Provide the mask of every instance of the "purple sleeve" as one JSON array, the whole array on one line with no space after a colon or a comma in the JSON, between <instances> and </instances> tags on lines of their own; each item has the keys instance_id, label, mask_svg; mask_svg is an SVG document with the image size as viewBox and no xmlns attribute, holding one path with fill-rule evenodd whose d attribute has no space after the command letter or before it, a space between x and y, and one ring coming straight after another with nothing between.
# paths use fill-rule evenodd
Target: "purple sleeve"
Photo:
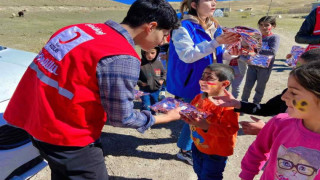
<instances>
[{"instance_id":1,"label":"purple sleeve","mask_svg":"<svg viewBox=\"0 0 320 180\"><path fill-rule=\"evenodd\" d=\"M261 49L259 53L265 55L271 55L276 56L276 54L279 48L280 44L280 37L278 35L274 34L274 35L267 37L262 41L267 41L267 43L269 47L269 49Z\"/></svg>"}]
</instances>

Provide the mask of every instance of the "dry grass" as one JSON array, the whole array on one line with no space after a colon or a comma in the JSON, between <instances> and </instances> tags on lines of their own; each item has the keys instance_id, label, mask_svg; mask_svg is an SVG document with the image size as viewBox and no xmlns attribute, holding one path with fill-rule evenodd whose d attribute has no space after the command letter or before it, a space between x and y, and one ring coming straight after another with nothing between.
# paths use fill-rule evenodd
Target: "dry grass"
<instances>
[{"instance_id":1,"label":"dry grass","mask_svg":"<svg viewBox=\"0 0 320 180\"><path fill-rule=\"evenodd\" d=\"M54 1L42 0L13 0L9 1L0 1L0 25L1 29L0 34L0 45L21 49L34 52L38 52L54 31L66 25L88 22L103 22L108 19L112 19L119 22L123 19L129 6L109 0L58 0ZM232 9L229 17L219 18L221 25L232 27L238 25L243 25L252 27L256 27L257 20L267 12L269 1L256 0L250 1L218 2L218 7L231 7ZM279 13L280 10L288 12L289 10L308 7L312 3L301 0L284 0L272 3L271 14ZM285 14L283 19L278 19L278 31L284 29L290 34L295 34L303 19L292 18L291 14ZM24 9L28 10L23 18L11 18L12 14ZM256 16L252 16L247 12L239 12L236 10L248 8L246 7L253 7L252 13ZM180 3L171 3L175 10L179 8ZM245 15L248 18L240 18ZM294 35L289 36L290 38Z\"/></svg>"}]
</instances>

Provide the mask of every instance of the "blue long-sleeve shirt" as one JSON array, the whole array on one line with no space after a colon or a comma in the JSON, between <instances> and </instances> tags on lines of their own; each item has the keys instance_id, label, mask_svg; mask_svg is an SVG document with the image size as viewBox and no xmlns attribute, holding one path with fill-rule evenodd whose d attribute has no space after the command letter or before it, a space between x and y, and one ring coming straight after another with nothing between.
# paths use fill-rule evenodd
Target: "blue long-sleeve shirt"
<instances>
[{"instance_id":1,"label":"blue long-sleeve shirt","mask_svg":"<svg viewBox=\"0 0 320 180\"><path fill-rule=\"evenodd\" d=\"M270 63L269 68L270 69L272 69L275 59L275 57L280 45L280 37L278 35L274 34L272 34L272 35L264 37L263 36L262 42L262 46L260 52L259 50L259 54L266 55L272 55L273 57Z\"/></svg>"},{"instance_id":2,"label":"blue long-sleeve shirt","mask_svg":"<svg viewBox=\"0 0 320 180\"><path fill-rule=\"evenodd\" d=\"M134 91L133 91L137 83L139 77L140 67L140 61L136 58L132 56L126 55L118 55L116 56L111 56L103 58L100 60L97 66L97 77L100 90L100 96L102 104L107 114L109 124L113 126L135 128L142 133L155 123L155 120L150 111L145 111L139 112L133 109ZM119 24L113 21L109 20L105 24L111 27L117 31L124 36L133 47L135 46L134 42L132 38L128 32Z\"/></svg>"}]
</instances>

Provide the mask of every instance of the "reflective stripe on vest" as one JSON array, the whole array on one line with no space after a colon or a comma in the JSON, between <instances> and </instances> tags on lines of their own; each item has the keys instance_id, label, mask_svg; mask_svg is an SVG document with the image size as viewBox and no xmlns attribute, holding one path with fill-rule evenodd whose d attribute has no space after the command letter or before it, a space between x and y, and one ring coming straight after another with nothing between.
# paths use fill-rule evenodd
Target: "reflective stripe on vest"
<instances>
[{"instance_id":1,"label":"reflective stripe on vest","mask_svg":"<svg viewBox=\"0 0 320 180\"><path fill-rule=\"evenodd\" d=\"M316 20L315 27L314 25L313 35L320 35L320 6L318 6L316 10L316 17L315 15Z\"/></svg>"},{"instance_id":2,"label":"reflective stripe on vest","mask_svg":"<svg viewBox=\"0 0 320 180\"><path fill-rule=\"evenodd\" d=\"M35 71L36 71L37 75L38 78L44 83L52 87L57 89L59 94L71 100L73 98L74 94L66 89L60 87L57 81L50 78L43 73L33 61L30 66L31 69Z\"/></svg>"},{"instance_id":3,"label":"reflective stripe on vest","mask_svg":"<svg viewBox=\"0 0 320 180\"><path fill-rule=\"evenodd\" d=\"M40 141L55 145L64 146L76 146L83 147L96 141L101 135L101 131L107 119L107 115L104 109L101 101L96 69L100 60L105 57L117 55L128 55L140 59L134 48L123 35L118 32L108 25L99 23L101 24L81 24L71 25L63 28L54 33L48 42L28 68L19 83L4 113L3 117L11 124L25 130L31 135Z\"/></svg>"}]
</instances>

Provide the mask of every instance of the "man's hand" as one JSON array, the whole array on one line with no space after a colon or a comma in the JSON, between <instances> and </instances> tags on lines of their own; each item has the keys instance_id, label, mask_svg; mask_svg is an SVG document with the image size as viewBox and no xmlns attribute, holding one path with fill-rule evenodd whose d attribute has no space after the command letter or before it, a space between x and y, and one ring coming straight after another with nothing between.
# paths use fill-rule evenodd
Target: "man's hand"
<instances>
[{"instance_id":1,"label":"man's hand","mask_svg":"<svg viewBox=\"0 0 320 180\"><path fill-rule=\"evenodd\" d=\"M176 108L171 110L165 113L166 114L161 114L154 116L155 120L155 124L159 124L166 123L177 120L180 120L181 118L180 112L181 108L179 107Z\"/></svg>"},{"instance_id":2,"label":"man's hand","mask_svg":"<svg viewBox=\"0 0 320 180\"><path fill-rule=\"evenodd\" d=\"M179 107L176 108L171 110L166 113L166 115L168 115L171 119L176 120L180 120L181 118L180 112L181 108Z\"/></svg>"},{"instance_id":3,"label":"man's hand","mask_svg":"<svg viewBox=\"0 0 320 180\"><path fill-rule=\"evenodd\" d=\"M252 122L244 121L240 122L240 124L242 127L244 133L248 135L257 135L260 131L265 125L265 124L262 120L257 118L253 116L250 116L250 118L254 121L256 122Z\"/></svg>"}]
</instances>

